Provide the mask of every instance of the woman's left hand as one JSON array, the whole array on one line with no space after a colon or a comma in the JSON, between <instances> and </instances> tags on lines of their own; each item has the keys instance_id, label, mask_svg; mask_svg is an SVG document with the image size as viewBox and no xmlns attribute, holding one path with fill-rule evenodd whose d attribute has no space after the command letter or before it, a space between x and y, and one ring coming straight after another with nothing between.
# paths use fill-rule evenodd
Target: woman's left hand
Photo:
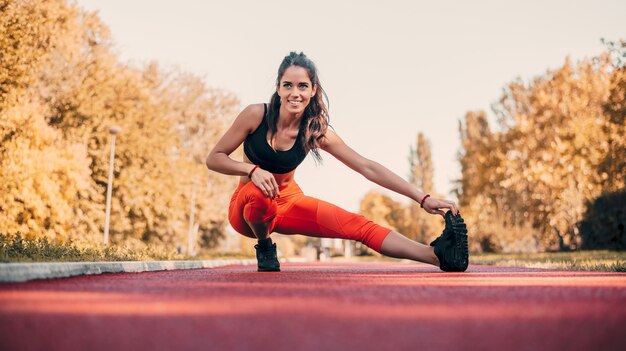
<instances>
[{"instance_id":1,"label":"woman's left hand","mask_svg":"<svg viewBox=\"0 0 626 351\"><path fill-rule=\"evenodd\" d=\"M430 197L429 197L424 201L423 206L424 210L432 214L438 214L445 217L445 213L442 209L450 209L453 215L457 215L459 212L457 205L452 201Z\"/></svg>"}]
</instances>

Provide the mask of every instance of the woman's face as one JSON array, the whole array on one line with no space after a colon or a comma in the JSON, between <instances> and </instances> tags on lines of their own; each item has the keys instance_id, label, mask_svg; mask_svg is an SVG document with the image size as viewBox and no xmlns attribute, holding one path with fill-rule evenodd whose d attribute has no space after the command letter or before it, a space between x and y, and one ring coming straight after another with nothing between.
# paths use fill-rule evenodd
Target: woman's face
<instances>
[{"instance_id":1,"label":"woman's face","mask_svg":"<svg viewBox=\"0 0 626 351\"><path fill-rule=\"evenodd\" d=\"M297 113L303 113L310 100L316 94L316 87L313 86L306 69L299 66L290 66L285 71L279 83L277 91L281 99L281 106L284 106L288 112Z\"/></svg>"}]
</instances>

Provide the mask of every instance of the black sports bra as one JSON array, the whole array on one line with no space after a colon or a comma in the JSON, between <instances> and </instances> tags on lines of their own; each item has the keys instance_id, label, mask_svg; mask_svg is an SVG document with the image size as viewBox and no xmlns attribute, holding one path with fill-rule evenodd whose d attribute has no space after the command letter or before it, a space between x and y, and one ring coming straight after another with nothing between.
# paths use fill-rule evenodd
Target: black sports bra
<instances>
[{"instance_id":1,"label":"black sports bra","mask_svg":"<svg viewBox=\"0 0 626 351\"><path fill-rule=\"evenodd\" d=\"M291 149L284 151L272 149L267 140L268 123L267 116L267 105L264 103L264 111L263 120L254 132L248 135L244 141L244 153L251 162L257 165L261 168L269 172L279 174L284 174L289 172L296 168L305 158L306 154L303 147L301 138L302 130L300 130L293 146Z\"/></svg>"}]
</instances>

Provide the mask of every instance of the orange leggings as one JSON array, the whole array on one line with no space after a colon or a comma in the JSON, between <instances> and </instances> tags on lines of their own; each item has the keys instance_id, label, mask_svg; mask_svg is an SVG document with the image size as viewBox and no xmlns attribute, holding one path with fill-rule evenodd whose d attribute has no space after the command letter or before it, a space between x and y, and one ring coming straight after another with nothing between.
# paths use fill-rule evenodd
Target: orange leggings
<instances>
[{"instance_id":1,"label":"orange leggings","mask_svg":"<svg viewBox=\"0 0 626 351\"><path fill-rule=\"evenodd\" d=\"M251 182L246 183L240 182L231 199L229 209L229 220L233 228L241 234L251 238L256 238L246 221L253 223L266 223L270 221L268 233L276 232L283 234L302 234L308 236L349 239L359 241L376 251L380 253L382 242L391 230L376 224L364 217L344 210L332 204L312 197L306 196L295 182L291 181L288 185L280 188L280 196L273 200L265 196L259 188Z\"/></svg>"}]
</instances>

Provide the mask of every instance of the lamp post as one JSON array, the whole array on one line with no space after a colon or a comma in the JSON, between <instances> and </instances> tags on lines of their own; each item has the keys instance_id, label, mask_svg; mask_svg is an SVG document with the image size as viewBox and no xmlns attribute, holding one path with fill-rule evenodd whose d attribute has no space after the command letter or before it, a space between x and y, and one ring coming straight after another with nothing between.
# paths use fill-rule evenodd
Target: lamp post
<instances>
[{"instance_id":1,"label":"lamp post","mask_svg":"<svg viewBox=\"0 0 626 351\"><path fill-rule=\"evenodd\" d=\"M195 256L195 250L194 246L199 228L199 224L195 222L194 218L195 214L195 195L197 182L197 178L194 177L190 184L191 193L190 202L189 221L187 243L187 254L190 256ZM181 146L184 149L188 149L188 141L184 134L186 128L185 124L181 123L176 126L179 131L181 138L183 141ZM183 153L187 155L186 157L191 163L192 157L188 150L186 153L183 149Z\"/></svg>"},{"instance_id":2,"label":"lamp post","mask_svg":"<svg viewBox=\"0 0 626 351\"><path fill-rule=\"evenodd\" d=\"M108 130L112 137L112 144L110 156L109 172L108 179L107 191L106 206L105 223L104 230L104 245L106 246L108 243L109 226L110 214L111 198L112 190L113 170L115 150L115 146L116 136L121 130L121 128L117 126L113 126Z\"/></svg>"},{"instance_id":3,"label":"lamp post","mask_svg":"<svg viewBox=\"0 0 626 351\"><path fill-rule=\"evenodd\" d=\"M190 256L194 256L194 251L193 244L195 240L195 234L197 231L196 224L194 223L195 205L195 189L196 183L195 178L192 182L191 188L190 211L189 222L188 241L187 254Z\"/></svg>"}]
</instances>

